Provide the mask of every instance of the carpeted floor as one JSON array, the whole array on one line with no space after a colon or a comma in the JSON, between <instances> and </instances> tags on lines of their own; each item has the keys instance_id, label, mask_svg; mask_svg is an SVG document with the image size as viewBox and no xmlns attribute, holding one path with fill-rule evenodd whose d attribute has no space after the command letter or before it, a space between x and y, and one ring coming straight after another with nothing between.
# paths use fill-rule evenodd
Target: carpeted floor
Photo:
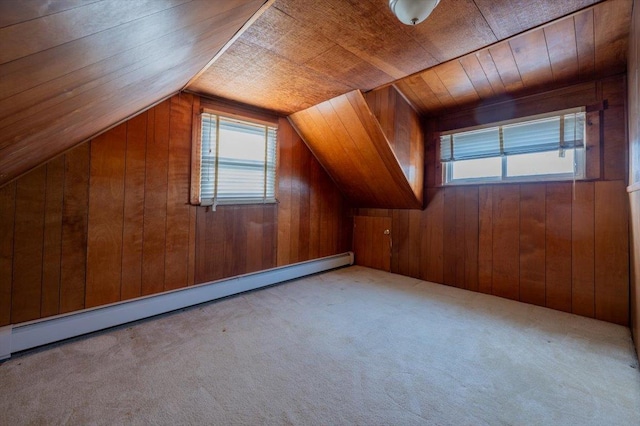
<instances>
[{"instance_id":1,"label":"carpeted floor","mask_svg":"<svg viewBox=\"0 0 640 426\"><path fill-rule=\"evenodd\" d=\"M627 328L567 314L360 267L351 267L295 281L16 356L0 365L0 424L147 424L250 425L267 424L338 425L342 424L385 425L433 424L438 425L635 425L640 424L640 372Z\"/></svg>"}]
</instances>

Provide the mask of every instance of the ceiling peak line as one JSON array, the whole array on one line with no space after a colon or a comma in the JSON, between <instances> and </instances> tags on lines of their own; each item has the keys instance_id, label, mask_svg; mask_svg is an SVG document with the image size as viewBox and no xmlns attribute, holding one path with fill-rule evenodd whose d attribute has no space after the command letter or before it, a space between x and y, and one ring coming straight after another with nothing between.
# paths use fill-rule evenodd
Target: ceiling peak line
<instances>
[{"instance_id":1,"label":"ceiling peak line","mask_svg":"<svg viewBox=\"0 0 640 426\"><path fill-rule=\"evenodd\" d=\"M262 6L257 10L233 36L229 41L222 46L222 47L206 65L197 73L182 87L181 91L183 91L209 69L213 64L241 35L277 0L266 0Z\"/></svg>"}]
</instances>

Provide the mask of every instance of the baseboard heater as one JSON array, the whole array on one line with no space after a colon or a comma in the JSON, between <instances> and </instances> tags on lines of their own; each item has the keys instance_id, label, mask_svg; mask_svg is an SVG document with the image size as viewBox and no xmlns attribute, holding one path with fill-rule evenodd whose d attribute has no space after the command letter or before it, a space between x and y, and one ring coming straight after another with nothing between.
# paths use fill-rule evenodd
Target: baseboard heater
<instances>
[{"instance_id":1,"label":"baseboard heater","mask_svg":"<svg viewBox=\"0 0 640 426\"><path fill-rule=\"evenodd\" d=\"M312 260L201 284L186 288L61 315L4 327L0 327L0 359L8 358L14 353L112 327L222 298L317 273L353 264L354 259L352 251L341 254Z\"/></svg>"}]
</instances>

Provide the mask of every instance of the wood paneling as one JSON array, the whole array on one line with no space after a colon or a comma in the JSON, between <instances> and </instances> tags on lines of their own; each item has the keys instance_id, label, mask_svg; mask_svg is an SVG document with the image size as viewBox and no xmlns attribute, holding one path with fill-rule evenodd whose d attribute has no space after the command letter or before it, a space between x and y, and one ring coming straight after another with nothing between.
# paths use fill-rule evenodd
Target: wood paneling
<instances>
[{"instance_id":1,"label":"wood paneling","mask_svg":"<svg viewBox=\"0 0 640 426\"><path fill-rule=\"evenodd\" d=\"M1 13L4 24L0 30L0 130L0 184L4 183L177 91L208 63L211 59L260 7L264 0L206 2L179 0L133 2L60 2L35 4L31 1L11 2L8 14Z\"/></svg>"},{"instance_id":2,"label":"wood paneling","mask_svg":"<svg viewBox=\"0 0 640 426\"><path fill-rule=\"evenodd\" d=\"M43 248L44 214L45 200L43 196L46 186L46 167L41 167L23 176L25 177L17 182L15 207L16 211L14 222L13 275L11 306L11 321L15 323L39 318L41 305L41 281L43 262Z\"/></svg>"},{"instance_id":3,"label":"wood paneling","mask_svg":"<svg viewBox=\"0 0 640 426\"><path fill-rule=\"evenodd\" d=\"M218 279L344 252L351 248L352 222L348 216L349 206L338 189L285 118L280 118L278 137L280 155L288 153L278 167L278 204L219 207L216 211L188 205L189 191L193 95L182 94L166 101L94 139L49 162L0 189L0 326L101 305ZM295 212L295 222L287 212Z\"/></svg>"},{"instance_id":4,"label":"wood paneling","mask_svg":"<svg viewBox=\"0 0 640 426\"><path fill-rule=\"evenodd\" d=\"M426 209L421 211L355 209L357 215L374 216L381 215L394 218L392 272L423 278L438 283L447 284L621 324L627 324L629 297L628 212L623 179L608 180L625 172L625 152L619 148L620 135L626 126L624 95L619 88L625 86L623 77L608 78L524 97L488 107L448 114L437 119L441 129L451 129L499 120L508 117L528 115L580 105L591 105L606 99L618 112L614 114L603 114L597 125L601 130L601 158L608 158L598 180L570 182L537 182L438 187L434 177L427 178ZM438 158L431 153L438 141L435 120L428 120L424 127L429 130L424 139L431 142L427 149L426 164L427 176L437 170ZM418 273L411 268L418 263ZM418 215L420 226L414 227ZM638 220L632 215L634 227Z\"/></svg>"},{"instance_id":5,"label":"wood paneling","mask_svg":"<svg viewBox=\"0 0 640 426\"><path fill-rule=\"evenodd\" d=\"M595 183L595 212L594 216L595 232L595 308L596 318L625 325L629 323L629 285L628 200L624 193L625 185L623 181L604 181Z\"/></svg>"},{"instance_id":6,"label":"wood paneling","mask_svg":"<svg viewBox=\"0 0 640 426\"><path fill-rule=\"evenodd\" d=\"M13 248L15 211L16 183L11 183L0 188L0 289L0 326L4 326L10 324L11 320L11 301L13 270Z\"/></svg>"},{"instance_id":7,"label":"wood paneling","mask_svg":"<svg viewBox=\"0 0 640 426\"><path fill-rule=\"evenodd\" d=\"M62 218L64 187L64 157L59 157L47 163L46 168L47 175L45 201L45 213L43 255L42 287L41 316L48 316L57 314L59 310L62 227Z\"/></svg>"},{"instance_id":8,"label":"wood paneling","mask_svg":"<svg viewBox=\"0 0 640 426\"><path fill-rule=\"evenodd\" d=\"M545 186L536 184L520 185L520 240L519 244L520 278L520 300L528 303L545 306L545 286L546 282L545 265L546 253L545 244L546 222L546 199Z\"/></svg>"},{"instance_id":9,"label":"wood paneling","mask_svg":"<svg viewBox=\"0 0 640 426\"><path fill-rule=\"evenodd\" d=\"M329 176L323 169L288 121L284 118L279 120L278 131L279 157L278 180L278 208L268 212L273 221L264 231L277 230L277 234L269 234L266 242L268 251L264 254L272 253L271 247L277 243L277 265L279 266L346 251L351 245L352 223L345 217L349 206ZM272 259L276 261L275 256L271 255L266 260Z\"/></svg>"},{"instance_id":10,"label":"wood paneling","mask_svg":"<svg viewBox=\"0 0 640 426\"><path fill-rule=\"evenodd\" d=\"M539 0L528 2L526 7L507 0L496 2L466 0L442 1L423 24L410 27L402 24L392 15L386 2L369 0L354 2L335 0L318 0L302 2L291 0L277 0L206 73L189 86L190 90L224 97L289 114L302 110L355 89L367 91L443 63L443 68L437 73L446 82L440 87L432 87L433 91L456 104L484 99L488 94L474 91L479 75L467 78L465 64L455 59L537 26L554 20L593 4L595 0L575 0L560 3L552 0ZM430 107L437 108L438 99L430 100L432 94L413 85L426 86L425 80L409 78L408 82ZM528 58L535 63L539 58ZM497 72L490 76L500 78ZM429 79L436 85L438 80Z\"/></svg>"},{"instance_id":11,"label":"wood paneling","mask_svg":"<svg viewBox=\"0 0 640 426\"><path fill-rule=\"evenodd\" d=\"M589 8L469 54L400 80L395 84L418 110L421 114L435 116L452 111L459 107L469 107L502 100L499 95L506 93L511 97L564 85L622 73L625 67L629 31L631 0L614 0L600 3ZM560 11L572 12L593 2L556 2L552 5L539 2L529 2L526 6L518 5L510 10L503 10L511 1L490 2L483 0L475 2L481 10L491 14L485 16L496 35L501 39L534 27L533 22L540 24L548 22L539 18L550 13L560 18ZM517 9L516 20L510 16ZM498 21L502 25L496 32ZM522 31L512 31L519 27Z\"/></svg>"},{"instance_id":12,"label":"wood paneling","mask_svg":"<svg viewBox=\"0 0 640 426\"><path fill-rule=\"evenodd\" d=\"M384 210L356 209L356 216L393 218L392 242L393 246L391 268L392 272L499 296L621 324L627 324L629 297L627 211L623 181L598 181L594 182L577 182L574 195L572 182L517 184L428 189L428 203L425 210ZM369 250L370 240L361 240L353 246L356 256L363 250Z\"/></svg>"},{"instance_id":13,"label":"wood paneling","mask_svg":"<svg viewBox=\"0 0 640 426\"><path fill-rule=\"evenodd\" d=\"M64 195L62 225L62 254L60 288L60 313L65 313L85 308L86 265L87 257L87 234L89 195L90 156L90 143L85 143L78 146L64 155L65 169Z\"/></svg>"},{"instance_id":14,"label":"wood paneling","mask_svg":"<svg viewBox=\"0 0 640 426\"><path fill-rule=\"evenodd\" d=\"M366 93L365 98L372 112L377 119L402 169L414 192L419 199L423 199L424 173L424 153L425 153L423 132L421 127L420 118L410 105L392 85Z\"/></svg>"},{"instance_id":15,"label":"wood paneling","mask_svg":"<svg viewBox=\"0 0 640 426\"><path fill-rule=\"evenodd\" d=\"M572 246L571 235L572 207L572 189L570 185L560 183L546 185L546 281L546 306L554 309L571 312L572 302L572 260L571 256Z\"/></svg>"},{"instance_id":16,"label":"wood paneling","mask_svg":"<svg viewBox=\"0 0 640 426\"><path fill-rule=\"evenodd\" d=\"M192 123L192 112L193 96L183 94L171 98L168 171L167 208L165 254L165 281L164 290L171 290L187 286L188 274L187 269L189 264L188 260L190 237L190 209L196 208L189 205L189 190Z\"/></svg>"},{"instance_id":17,"label":"wood paneling","mask_svg":"<svg viewBox=\"0 0 640 426\"><path fill-rule=\"evenodd\" d=\"M124 210L122 260L121 295L121 299L124 300L141 296L142 270L142 250L144 223L143 225L144 211L144 199L146 160L147 121L149 113L145 112L126 122L127 133L125 167Z\"/></svg>"},{"instance_id":18,"label":"wood paneling","mask_svg":"<svg viewBox=\"0 0 640 426\"><path fill-rule=\"evenodd\" d=\"M291 115L290 119L311 150L348 198L356 205L366 207L393 208L416 208L422 206L422 182L416 192L408 180L383 131L364 98L360 92L354 91L295 114ZM422 179L422 174L414 174Z\"/></svg>"},{"instance_id":19,"label":"wood paneling","mask_svg":"<svg viewBox=\"0 0 640 426\"><path fill-rule=\"evenodd\" d=\"M520 208L519 201L519 186L494 186L493 191L493 198L492 202L493 212L493 239L492 256L493 261L492 280L492 294L503 297L518 300L520 296L519 287L519 239L520 232L519 213Z\"/></svg>"},{"instance_id":20,"label":"wood paneling","mask_svg":"<svg viewBox=\"0 0 640 426\"><path fill-rule=\"evenodd\" d=\"M571 238L572 246L572 311L580 316L595 317L594 280L595 243L594 236L595 227L594 220L595 204L594 182L578 182L575 187L574 200L572 206L572 234Z\"/></svg>"},{"instance_id":21,"label":"wood paneling","mask_svg":"<svg viewBox=\"0 0 640 426\"><path fill-rule=\"evenodd\" d=\"M392 234L392 219L388 217L380 217L354 216L353 249L359 253L355 260L356 264L376 269L387 271L391 271L391 234L384 234L387 230Z\"/></svg>"},{"instance_id":22,"label":"wood paneling","mask_svg":"<svg viewBox=\"0 0 640 426\"><path fill-rule=\"evenodd\" d=\"M87 255L86 307L92 307L115 302L120 300L122 249L123 228L125 161L127 148L126 141L126 124L122 124L92 141L91 146L91 163Z\"/></svg>"},{"instance_id":23,"label":"wood paneling","mask_svg":"<svg viewBox=\"0 0 640 426\"><path fill-rule=\"evenodd\" d=\"M490 27L497 37L504 38L510 35L516 34L549 21L549 16L557 18L565 15L596 2L592 0L583 1L577 0L567 0L560 2L530 1L525 4L520 3L516 0L474 0L476 4L489 24ZM514 14L515 9L519 12Z\"/></svg>"}]
</instances>

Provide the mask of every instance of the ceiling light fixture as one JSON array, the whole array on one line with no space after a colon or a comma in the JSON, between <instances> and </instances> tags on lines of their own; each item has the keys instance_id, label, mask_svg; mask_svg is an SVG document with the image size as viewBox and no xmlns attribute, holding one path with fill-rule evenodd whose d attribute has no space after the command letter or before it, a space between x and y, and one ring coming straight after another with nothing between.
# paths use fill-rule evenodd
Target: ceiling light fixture
<instances>
[{"instance_id":1,"label":"ceiling light fixture","mask_svg":"<svg viewBox=\"0 0 640 426\"><path fill-rule=\"evenodd\" d=\"M432 12L439 2L441 0L390 0L389 5L390 9L401 22L407 25L416 25L426 19Z\"/></svg>"}]
</instances>

